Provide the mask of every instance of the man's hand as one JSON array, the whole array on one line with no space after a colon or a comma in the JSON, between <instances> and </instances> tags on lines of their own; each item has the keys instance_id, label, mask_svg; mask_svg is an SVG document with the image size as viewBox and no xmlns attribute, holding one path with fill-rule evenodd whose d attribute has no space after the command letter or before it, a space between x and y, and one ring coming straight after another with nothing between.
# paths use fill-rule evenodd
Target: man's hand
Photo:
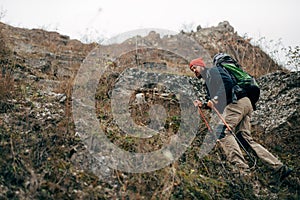
<instances>
[{"instance_id":1,"label":"man's hand","mask_svg":"<svg viewBox=\"0 0 300 200\"><path fill-rule=\"evenodd\" d=\"M198 100L196 100L193 102L195 107L200 107L200 109L203 105L202 101Z\"/></svg>"},{"instance_id":2,"label":"man's hand","mask_svg":"<svg viewBox=\"0 0 300 200\"><path fill-rule=\"evenodd\" d=\"M211 100L210 99L207 103L207 105L209 108L213 108L214 106L214 102Z\"/></svg>"},{"instance_id":3,"label":"man's hand","mask_svg":"<svg viewBox=\"0 0 300 200\"><path fill-rule=\"evenodd\" d=\"M218 97L214 97L214 99L210 100L209 100L206 102L200 100L196 100L193 102L195 107L198 107L203 108L201 107L207 108L211 108L211 110L214 106L215 105L218 103Z\"/></svg>"},{"instance_id":4,"label":"man's hand","mask_svg":"<svg viewBox=\"0 0 300 200\"><path fill-rule=\"evenodd\" d=\"M218 103L218 97L217 96L215 97L211 100L210 99L207 103L207 106L212 109L214 106L215 105Z\"/></svg>"}]
</instances>

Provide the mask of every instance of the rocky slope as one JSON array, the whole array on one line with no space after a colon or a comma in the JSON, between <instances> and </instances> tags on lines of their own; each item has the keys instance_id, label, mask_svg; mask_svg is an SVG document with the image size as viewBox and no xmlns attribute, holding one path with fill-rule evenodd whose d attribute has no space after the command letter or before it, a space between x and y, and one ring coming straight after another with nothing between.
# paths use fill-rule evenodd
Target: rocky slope
<instances>
[{"instance_id":1,"label":"rocky slope","mask_svg":"<svg viewBox=\"0 0 300 200\"><path fill-rule=\"evenodd\" d=\"M0 199L7 199L299 199L299 175L299 72L284 72L263 52L236 34L230 25L225 22L218 26L199 30L194 33L182 33L175 36L162 38L154 32L138 40L143 48L136 49L136 39L130 39L118 45L98 46L95 50L96 44L84 44L54 32L47 32L43 30L27 30L0 24L1 35L0 40L1 76L0 89ZM203 156L198 153L203 151L206 129L195 110L190 108L185 100L194 95L202 95L201 90L193 92L191 87L197 85L201 88L201 83L190 76L187 68L188 60L197 55L206 55L207 59L220 50L224 50L236 56L250 73L259 76L258 81L263 92L253 117L253 137L295 170L293 174L281 183L269 184L273 178L272 174L260 161L252 168L251 178L246 180L238 174L233 173L234 169L226 162L222 152L217 146ZM80 102L80 94L74 98L74 94L86 83L85 92L96 88L92 106L105 136L115 145L131 153L159 151L166 144L178 140L178 132L189 130L183 122L187 119L193 124L195 138L184 143L187 147L183 153L176 157L171 148L162 152L167 164L163 167L147 173L133 173L111 168L109 156L98 151L101 145L94 136L85 137L85 130L80 129L78 123L89 124L94 118L84 118L76 122L76 106L84 108L90 105L85 102ZM138 127L143 127L140 131L152 129L155 133L150 137L136 138L126 132L118 123L122 117L131 118ZM76 75L89 66L87 61L93 61L99 73L105 66L106 70L100 79L93 80L94 74L90 73L74 82ZM115 97L124 97L129 110L111 110ZM203 47L188 55L189 48L193 45L188 38L198 42ZM187 117L182 110L192 114ZM118 52L122 52L126 52L115 58ZM105 59L100 53L105 52Z\"/></svg>"},{"instance_id":2,"label":"rocky slope","mask_svg":"<svg viewBox=\"0 0 300 200\"><path fill-rule=\"evenodd\" d=\"M262 51L259 47L251 45L251 38L246 38L242 37L237 34L232 26L226 21L220 23L215 27L202 28L198 25L197 32L188 33L186 34L190 35L200 44L212 55L213 55L219 52L227 52L231 55L235 57L244 68L245 70L249 72L254 76L258 77L267 73L280 69L280 68L267 54Z\"/></svg>"}]
</instances>

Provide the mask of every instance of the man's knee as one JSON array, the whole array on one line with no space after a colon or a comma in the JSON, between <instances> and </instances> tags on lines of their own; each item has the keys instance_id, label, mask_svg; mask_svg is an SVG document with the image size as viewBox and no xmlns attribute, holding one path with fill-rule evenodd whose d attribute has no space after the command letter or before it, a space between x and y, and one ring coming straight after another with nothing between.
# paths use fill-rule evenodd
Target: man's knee
<instances>
[{"instance_id":1,"label":"man's knee","mask_svg":"<svg viewBox=\"0 0 300 200\"><path fill-rule=\"evenodd\" d=\"M226 126L222 124L219 124L216 128L216 135L218 139L221 139L225 137L225 134Z\"/></svg>"}]
</instances>

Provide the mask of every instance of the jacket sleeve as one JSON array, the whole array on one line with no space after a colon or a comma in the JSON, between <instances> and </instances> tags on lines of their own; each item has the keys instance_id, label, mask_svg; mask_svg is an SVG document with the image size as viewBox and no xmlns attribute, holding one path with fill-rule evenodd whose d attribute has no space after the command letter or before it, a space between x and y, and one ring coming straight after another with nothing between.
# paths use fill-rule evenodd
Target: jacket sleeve
<instances>
[{"instance_id":1,"label":"jacket sleeve","mask_svg":"<svg viewBox=\"0 0 300 200\"><path fill-rule=\"evenodd\" d=\"M223 94L224 92L225 91L227 98L232 98L232 88L235 84L231 76L221 68L219 67L217 67L220 78L217 79L221 81L218 85L220 85L219 86L218 90L216 94L216 96L219 96Z\"/></svg>"},{"instance_id":2,"label":"jacket sleeve","mask_svg":"<svg viewBox=\"0 0 300 200\"><path fill-rule=\"evenodd\" d=\"M205 100L207 101L211 99L209 90L207 84L205 84L205 88L206 92Z\"/></svg>"},{"instance_id":3,"label":"jacket sleeve","mask_svg":"<svg viewBox=\"0 0 300 200\"><path fill-rule=\"evenodd\" d=\"M211 98L218 97L218 102L217 106L219 111L223 110L223 108L227 105L232 102L232 88L234 84L233 80L231 78L222 68L218 67L213 67L215 68L211 68L207 74L208 75L206 81L206 82L209 92Z\"/></svg>"}]
</instances>

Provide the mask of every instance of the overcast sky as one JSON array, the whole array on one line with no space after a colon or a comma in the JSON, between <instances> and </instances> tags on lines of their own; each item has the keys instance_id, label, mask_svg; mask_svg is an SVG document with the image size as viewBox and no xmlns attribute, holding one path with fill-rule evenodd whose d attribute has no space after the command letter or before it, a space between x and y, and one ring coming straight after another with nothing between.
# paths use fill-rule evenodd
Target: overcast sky
<instances>
[{"instance_id":1,"label":"overcast sky","mask_svg":"<svg viewBox=\"0 0 300 200\"><path fill-rule=\"evenodd\" d=\"M100 37L104 37L108 38L124 32L142 28L155 28L166 29L178 32L186 26L190 27L193 25L194 31L197 25L204 27L217 26L219 22L226 20L230 23L241 36L247 34L248 37L257 38L265 37L269 40L273 40L278 41L281 37L284 46L295 46L300 44L300 29L299 25L300 17L300 0L275 0L271 1L253 0L249 1L237 0L210 0L206 1L198 0L174 0L170 1L164 0L87 0L83 1L65 0L0 0L0 8L2 12L6 11L4 16L1 21L14 26L30 28L45 28L48 30L54 30L62 34L70 36L73 39L81 39L87 32L92 32Z\"/></svg>"}]
</instances>

